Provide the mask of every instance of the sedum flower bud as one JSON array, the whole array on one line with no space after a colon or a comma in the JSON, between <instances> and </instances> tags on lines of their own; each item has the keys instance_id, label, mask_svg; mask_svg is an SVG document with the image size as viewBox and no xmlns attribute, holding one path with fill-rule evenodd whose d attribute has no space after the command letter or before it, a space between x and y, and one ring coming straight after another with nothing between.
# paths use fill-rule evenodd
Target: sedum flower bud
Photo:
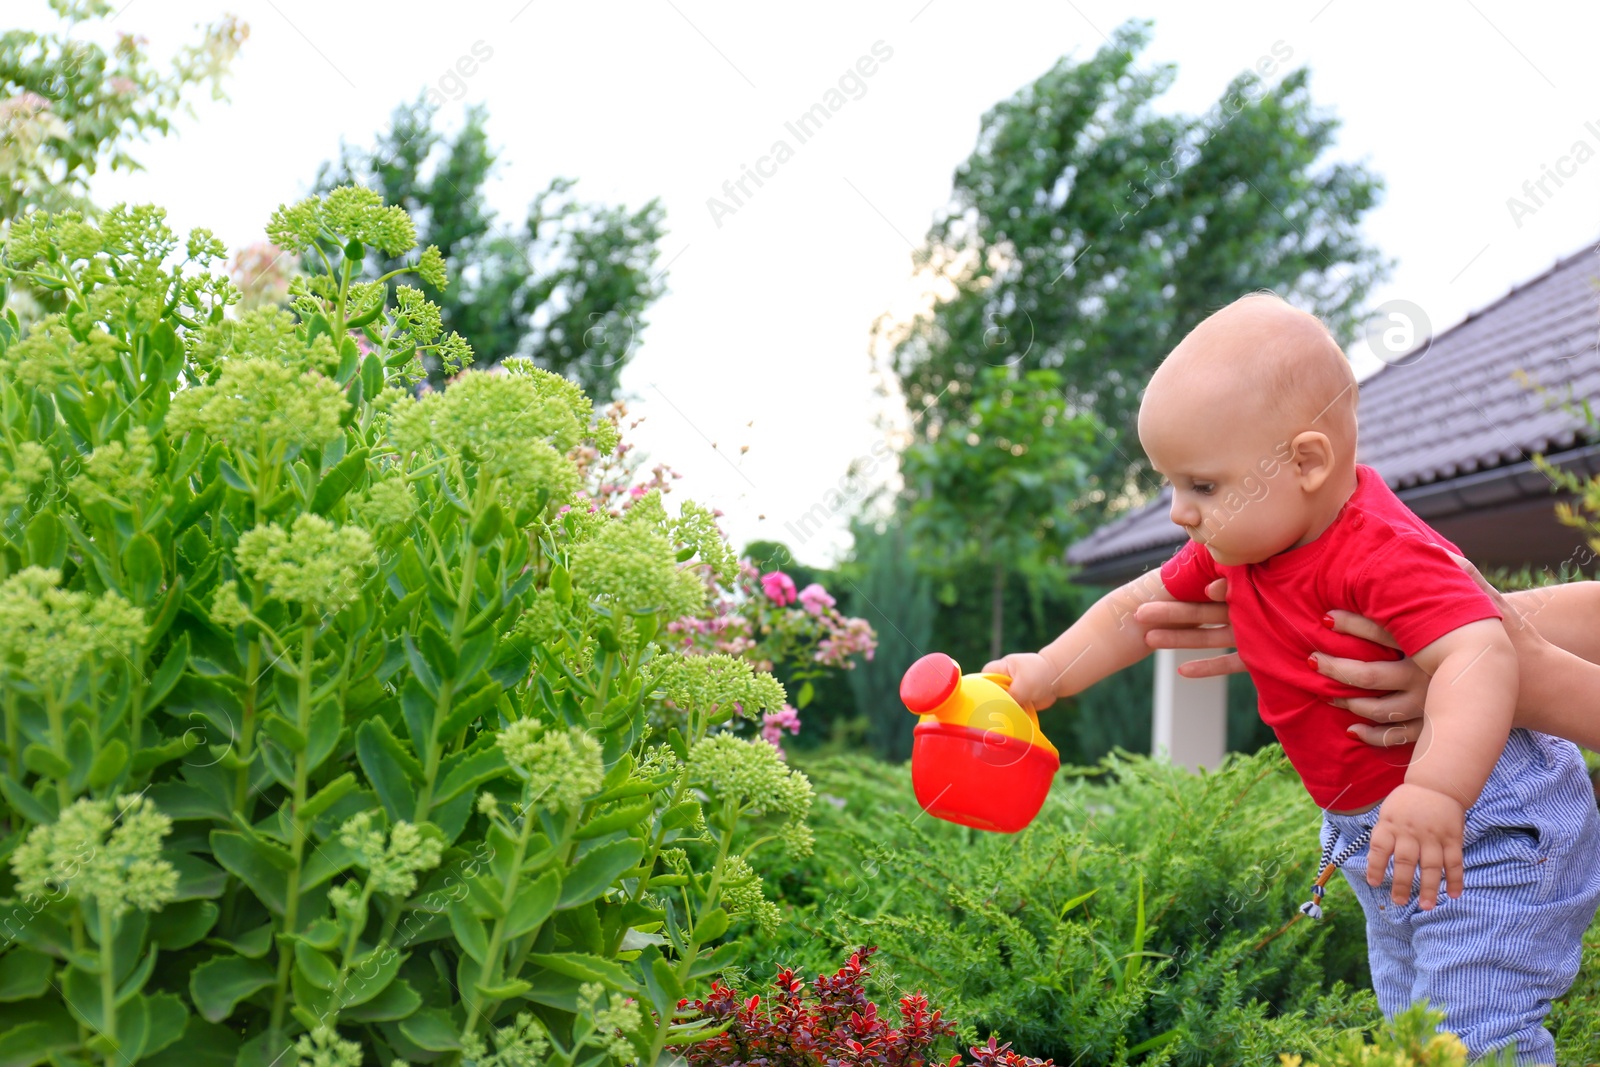
<instances>
[{"instance_id":1,"label":"sedum flower bud","mask_svg":"<svg viewBox=\"0 0 1600 1067\"><path fill-rule=\"evenodd\" d=\"M518 719L500 733L498 744L507 760L527 782L536 802L548 807L574 809L580 807L586 798L600 790L604 775L602 746L592 737L576 727L545 730L536 719Z\"/></svg>"},{"instance_id":2,"label":"sedum flower bud","mask_svg":"<svg viewBox=\"0 0 1600 1067\"><path fill-rule=\"evenodd\" d=\"M11 857L19 892L27 898L40 898L53 888L79 899L94 899L99 908L117 918L132 908L157 911L175 895L179 875L170 863L161 858L162 839L170 832L171 822L146 796L119 796L114 810L112 801L82 798L64 810L56 823L36 826Z\"/></svg>"},{"instance_id":3,"label":"sedum flower bud","mask_svg":"<svg viewBox=\"0 0 1600 1067\"><path fill-rule=\"evenodd\" d=\"M308 610L336 612L355 600L377 562L370 534L356 525L337 526L319 515L304 513L296 517L290 532L275 523L253 528L241 536L235 553L240 570L267 584L272 595L281 600L304 605Z\"/></svg>"},{"instance_id":4,"label":"sedum flower bud","mask_svg":"<svg viewBox=\"0 0 1600 1067\"><path fill-rule=\"evenodd\" d=\"M369 871L368 884L373 891L400 898L408 897L416 888L418 873L437 867L442 855L443 843L436 835L425 833L415 825L406 821L398 821L386 838L383 831L373 825L373 812L363 811L346 821L340 829L340 842L357 855L355 862Z\"/></svg>"}]
</instances>

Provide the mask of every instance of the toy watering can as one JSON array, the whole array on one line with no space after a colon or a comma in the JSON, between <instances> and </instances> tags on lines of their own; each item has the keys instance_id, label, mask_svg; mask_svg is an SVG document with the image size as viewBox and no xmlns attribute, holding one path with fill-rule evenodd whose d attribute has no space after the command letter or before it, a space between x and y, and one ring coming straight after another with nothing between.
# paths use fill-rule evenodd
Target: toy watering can
<instances>
[{"instance_id":1,"label":"toy watering can","mask_svg":"<svg viewBox=\"0 0 1600 1067\"><path fill-rule=\"evenodd\" d=\"M1035 712L1022 708L1008 693L1010 677L994 673L962 675L958 664L948 655L932 652L916 661L901 679L900 696L907 709L921 718L913 733L912 774L915 794L922 808L937 818L984 830L1013 833L1027 825L1039 811L1060 764L1059 753L1042 732Z\"/></svg>"}]
</instances>

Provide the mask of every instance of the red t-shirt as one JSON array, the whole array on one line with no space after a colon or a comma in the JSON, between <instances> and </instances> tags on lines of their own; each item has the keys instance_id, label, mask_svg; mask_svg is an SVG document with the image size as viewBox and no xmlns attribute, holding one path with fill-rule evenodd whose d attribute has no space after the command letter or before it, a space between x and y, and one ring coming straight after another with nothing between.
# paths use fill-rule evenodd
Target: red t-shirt
<instances>
[{"instance_id":1,"label":"red t-shirt","mask_svg":"<svg viewBox=\"0 0 1600 1067\"><path fill-rule=\"evenodd\" d=\"M1168 592L1179 601L1206 602L1205 586L1219 577L1227 577L1229 614L1240 655L1257 689L1259 715L1271 726L1314 800L1324 809L1351 810L1378 802L1403 781L1415 745L1375 748L1345 732L1350 724L1369 721L1326 703L1330 698L1371 695L1309 668L1311 652L1367 660L1401 658L1390 648L1325 628L1320 619L1331 607L1358 613L1382 625L1409 656L1463 624L1501 616L1493 602L1441 547L1463 554L1408 509L1370 466L1357 464L1357 487L1331 525L1314 540L1257 564L1222 566L1197 542L1189 541L1161 567L1161 576Z\"/></svg>"}]
</instances>

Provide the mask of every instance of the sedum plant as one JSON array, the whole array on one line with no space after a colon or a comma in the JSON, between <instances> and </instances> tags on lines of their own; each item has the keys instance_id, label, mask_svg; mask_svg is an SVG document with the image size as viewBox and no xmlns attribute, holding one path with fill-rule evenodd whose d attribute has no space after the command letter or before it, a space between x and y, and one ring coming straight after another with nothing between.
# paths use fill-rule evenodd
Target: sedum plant
<instances>
[{"instance_id":1,"label":"sedum plant","mask_svg":"<svg viewBox=\"0 0 1600 1067\"><path fill-rule=\"evenodd\" d=\"M1445 1017L1444 1011L1430 1009L1426 1001L1421 1001L1398 1014L1376 1034L1376 1040L1367 1044L1360 1033L1347 1033L1317 1054L1307 1067L1467 1067L1469 1062L1485 1067L1512 1067L1517 1063L1516 1046L1508 1046L1475 1060L1470 1059L1466 1046L1455 1034L1438 1030ZM1298 1054L1280 1054L1280 1067L1301 1067L1304 1058Z\"/></svg>"},{"instance_id":2,"label":"sedum plant","mask_svg":"<svg viewBox=\"0 0 1600 1067\"><path fill-rule=\"evenodd\" d=\"M571 382L515 359L491 373L466 370L472 352L414 287L387 284L409 274L442 288L447 269L435 248L416 253L411 219L364 189L344 188L278 210L268 236L316 268L294 280L289 305L229 314L239 292L222 271L223 246L203 230L179 241L156 208L115 207L98 218L34 213L17 218L0 252L0 281L58 293L62 310L23 328L13 315L0 322L0 817L0 1064L384 1065L654 1064L669 1044L693 1043L721 1025L678 1005L729 960L728 931L777 920L749 860L761 849L809 850L810 785L765 743L728 734L730 719L780 710L783 687L732 657L680 655L664 623L705 607L708 574L731 581L736 563L709 511L687 502L672 515L653 489L618 516L586 507L576 457L614 452L619 435ZM426 353L457 375L445 390L415 395ZM356 280L368 247L407 264L377 281Z\"/></svg>"}]
</instances>

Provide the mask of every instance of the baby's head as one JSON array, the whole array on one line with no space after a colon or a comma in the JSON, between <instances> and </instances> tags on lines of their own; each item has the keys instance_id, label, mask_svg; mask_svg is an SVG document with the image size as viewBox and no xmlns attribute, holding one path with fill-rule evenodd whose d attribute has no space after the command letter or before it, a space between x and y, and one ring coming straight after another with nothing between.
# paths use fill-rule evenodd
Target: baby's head
<instances>
[{"instance_id":1,"label":"baby's head","mask_svg":"<svg viewBox=\"0 0 1600 1067\"><path fill-rule=\"evenodd\" d=\"M1357 384L1347 358L1320 320L1269 294L1251 294L1214 313L1194 328L1158 367L1146 387L1137 421L1140 440L1155 469L1173 484L1172 519L1225 566L1256 563L1313 539L1334 518L1355 487Z\"/></svg>"}]
</instances>

